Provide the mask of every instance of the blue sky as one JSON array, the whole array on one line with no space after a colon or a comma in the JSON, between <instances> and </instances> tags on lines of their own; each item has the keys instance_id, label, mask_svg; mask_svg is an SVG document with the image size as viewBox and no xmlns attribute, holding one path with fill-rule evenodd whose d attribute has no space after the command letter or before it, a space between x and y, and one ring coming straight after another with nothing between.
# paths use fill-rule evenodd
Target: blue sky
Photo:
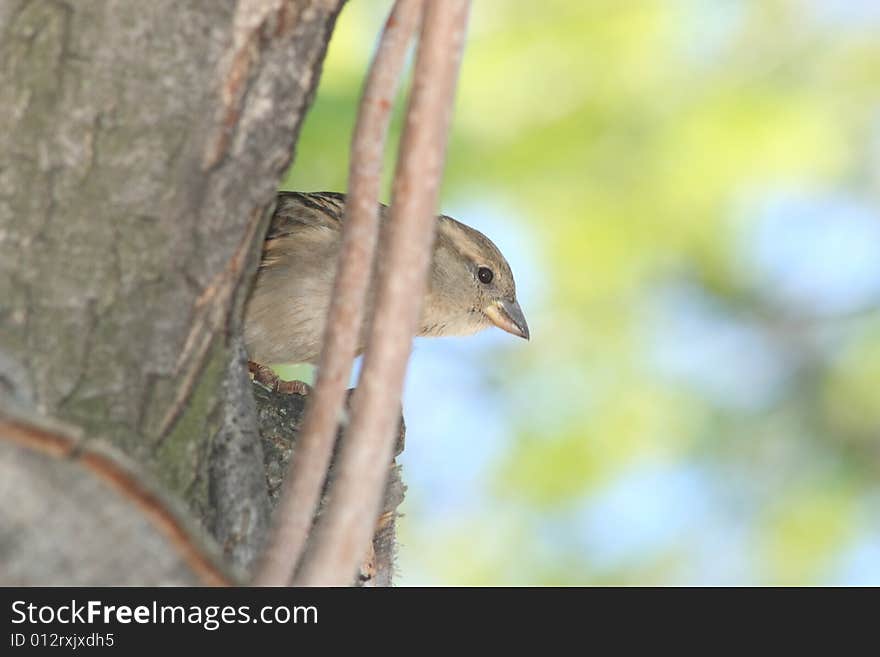
<instances>
[{"instance_id":1,"label":"blue sky","mask_svg":"<svg viewBox=\"0 0 880 657\"><path fill-rule=\"evenodd\" d=\"M528 344L494 329L471 338L417 339L407 381L404 406L408 424L407 447L402 459L409 490L402 523L417 523L417 533L470 518L501 518L508 513L529 513L514 500L499 499L489 483L494 463L502 458L516 430L507 419L508 402L493 391L487 369L504 372L496 358L515 349L541 350L542 342L553 338L540 332L549 311L538 300L549 279L531 245L528 222L510 220L510 207L502 202L463 205L447 210L489 234L507 255L520 285L522 303L532 326L533 340ZM674 575L683 584L738 584L761 581L752 548L754 537L735 511L736 481L698 461L670 462L639 460L595 494L586 496L572 508L549 514L534 547L549 540L581 549L595 567L611 569L652 559L675 546L686 546L687 565ZM828 194L779 192L750 208L740 242L732 246L756 288L781 307L823 318L824 323L845 331L846 321L838 326L836 316L877 306L880 292L880 216L870 203L837 192ZM648 350L651 366L670 382L737 412L753 412L774 403L774 395L792 373L784 352L760 326L726 308L691 284L665 283L648 305L653 337ZM858 533L828 571L827 583L846 584L880 582L880 529L874 516L865 513ZM436 583L429 564L404 546L401 556L402 584Z\"/></svg>"}]
</instances>

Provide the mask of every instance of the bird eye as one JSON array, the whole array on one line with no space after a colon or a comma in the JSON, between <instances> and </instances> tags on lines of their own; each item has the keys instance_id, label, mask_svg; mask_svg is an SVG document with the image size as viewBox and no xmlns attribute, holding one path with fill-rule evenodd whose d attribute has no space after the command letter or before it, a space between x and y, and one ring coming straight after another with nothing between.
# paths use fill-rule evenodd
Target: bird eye
<instances>
[{"instance_id":1,"label":"bird eye","mask_svg":"<svg viewBox=\"0 0 880 657\"><path fill-rule=\"evenodd\" d=\"M479 280L484 284L490 284L494 277L493 271L486 267L480 267L477 273Z\"/></svg>"}]
</instances>

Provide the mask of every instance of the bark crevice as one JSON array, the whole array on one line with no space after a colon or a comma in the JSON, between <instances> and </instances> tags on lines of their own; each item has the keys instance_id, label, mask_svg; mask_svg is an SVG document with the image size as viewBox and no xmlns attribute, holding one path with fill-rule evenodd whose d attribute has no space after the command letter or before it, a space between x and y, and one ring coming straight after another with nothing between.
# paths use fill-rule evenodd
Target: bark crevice
<instances>
[{"instance_id":1,"label":"bark crevice","mask_svg":"<svg viewBox=\"0 0 880 657\"><path fill-rule=\"evenodd\" d=\"M0 393L31 403L40 415L76 426L90 440L107 442L138 463L146 476L181 498L202 526L213 531L235 566L246 570L264 541L269 508L260 440L239 336L242 309L280 179L289 165L302 120L314 94L327 44L342 0L280 0L195 3L86 0L79 2L10 0L0 4L0 105L4 110L4 128L0 133ZM243 47L249 64L238 71L240 94L227 98L230 70L225 64ZM219 115L227 138L218 156L206 166L205 156L216 144ZM241 19L256 15L254 25Z\"/></svg>"}]
</instances>

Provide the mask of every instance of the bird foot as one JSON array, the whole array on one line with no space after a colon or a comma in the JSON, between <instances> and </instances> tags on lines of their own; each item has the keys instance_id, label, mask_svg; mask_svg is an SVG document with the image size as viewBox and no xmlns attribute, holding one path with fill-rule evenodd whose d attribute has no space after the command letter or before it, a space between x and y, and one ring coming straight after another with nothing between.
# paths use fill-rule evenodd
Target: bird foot
<instances>
[{"instance_id":1,"label":"bird foot","mask_svg":"<svg viewBox=\"0 0 880 657\"><path fill-rule=\"evenodd\" d=\"M298 380L288 381L281 379L267 366L256 363L252 361L248 361L248 366L249 372L253 374L254 380L270 390L284 394L295 394L303 396L309 395L312 389L307 383Z\"/></svg>"}]
</instances>

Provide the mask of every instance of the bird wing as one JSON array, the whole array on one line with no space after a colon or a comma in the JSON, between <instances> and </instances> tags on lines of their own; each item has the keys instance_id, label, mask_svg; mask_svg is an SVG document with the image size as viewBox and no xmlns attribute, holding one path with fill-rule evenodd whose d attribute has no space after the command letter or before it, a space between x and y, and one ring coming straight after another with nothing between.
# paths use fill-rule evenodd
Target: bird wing
<instances>
[{"instance_id":1,"label":"bird wing","mask_svg":"<svg viewBox=\"0 0 880 657\"><path fill-rule=\"evenodd\" d=\"M303 231L320 230L339 231L343 220L345 195L333 192L304 193L283 191L278 193L276 206L263 247L261 268L271 267L282 257L288 240L302 234Z\"/></svg>"},{"instance_id":2,"label":"bird wing","mask_svg":"<svg viewBox=\"0 0 880 657\"><path fill-rule=\"evenodd\" d=\"M332 192L303 193L286 191L278 193L276 207L266 239L271 239L288 235L306 227L339 229L343 216L346 195Z\"/></svg>"}]
</instances>

